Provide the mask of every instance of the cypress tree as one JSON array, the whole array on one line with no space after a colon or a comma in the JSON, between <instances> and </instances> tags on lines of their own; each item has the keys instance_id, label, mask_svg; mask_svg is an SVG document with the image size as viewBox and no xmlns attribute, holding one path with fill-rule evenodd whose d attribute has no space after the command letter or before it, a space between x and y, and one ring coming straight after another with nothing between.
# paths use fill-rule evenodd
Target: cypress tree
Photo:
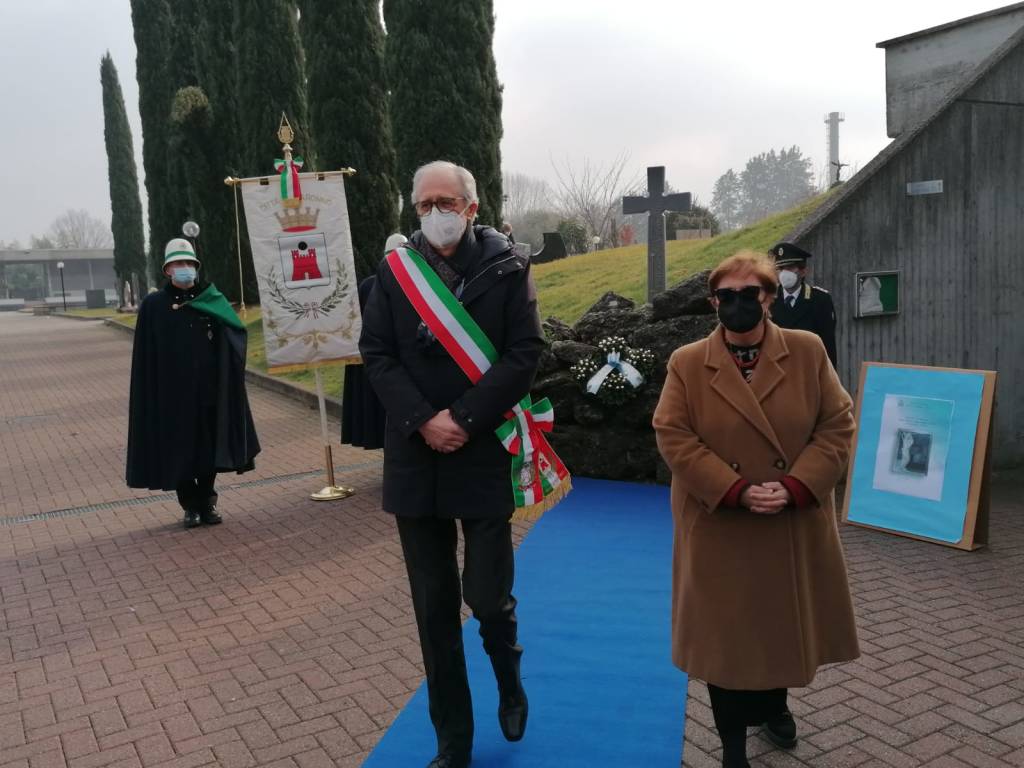
<instances>
[{"instance_id":1,"label":"cypress tree","mask_svg":"<svg viewBox=\"0 0 1024 768\"><path fill-rule=\"evenodd\" d=\"M171 102L176 89L172 72L172 15L168 0L130 0L135 43L137 52L136 75L139 87L139 106L143 135L143 165L148 206L150 267L152 275L162 280L161 268L164 244L177 234L180 222L175 223L167 211L168 185L168 153L169 115Z\"/></svg>"},{"instance_id":2,"label":"cypress tree","mask_svg":"<svg viewBox=\"0 0 1024 768\"><path fill-rule=\"evenodd\" d=\"M300 31L306 59L310 126L316 138L318 170L332 170L347 166L355 167L357 174L346 179L346 191L357 275L362 278L374 271L383 254L384 241L398 226L397 210L398 188L395 179L395 155L387 106L387 90L384 75L384 35L380 20L378 0L300 0Z\"/></svg>"},{"instance_id":3,"label":"cypress tree","mask_svg":"<svg viewBox=\"0 0 1024 768\"><path fill-rule=\"evenodd\" d=\"M237 9L238 90L238 137L239 159L245 175L261 175L273 171L272 161L282 152L275 135L283 111L296 133L292 144L295 154L301 156L314 168L315 156L309 130L301 45L299 39L296 8L293 0L246 0L243 14Z\"/></svg>"},{"instance_id":4,"label":"cypress tree","mask_svg":"<svg viewBox=\"0 0 1024 768\"><path fill-rule=\"evenodd\" d=\"M214 138L215 122L213 109L203 89L197 86L187 86L178 90L173 102L170 117L172 127L169 149L172 158L170 183L178 192L177 199L179 218L183 221L190 219L200 224L200 234L196 242L197 254L202 263L204 278L215 283L229 299L237 299L237 266L231 259L230 241L225 242L227 231L226 212L231 203L230 191L223 183L223 165L218 155Z\"/></svg>"},{"instance_id":5,"label":"cypress tree","mask_svg":"<svg viewBox=\"0 0 1024 768\"><path fill-rule=\"evenodd\" d=\"M179 79L183 86L176 92L171 112L172 133L169 138L172 177L179 207L179 220L190 218L200 223L201 231L196 245L202 253L203 271L231 301L240 299L233 189L223 184L225 176L251 175L238 160L241 150L238 132L238 53L234 37L238 28L236 14L241 12L236 0L177 0L174 7L175 38L190 55L191 76L186 68ZM246 236L243 230L243 278L247 303L256 303L257 288Z\"/></svg>"},{"instance_id":6,"label":"cypress tree","mask_svg":"<svg viewBox=\"0 0 1024 768\"><path fill-rule=\"evenodd\" d=\"M147 280L146 258L141 205L132 137L116 68L108 51L101 61L100 73L103 99L104 119L104 137L108 163L108 172L112 215L111 226L114 242L114 267L119 281L129 281L133 287L133 295L145 287Z\"/></svg>"},{"instance_id":7,"label":"cypress tree","mask_svg":"<svg viewBox=\"0 0 1024 768\"><path fill-rule=\"evenodd\" d=\"M493 0L450 0L444 3L430 3L419 0L384 0L384 15L387 28L386 55L391 96L398 178L404 202L409 203L413 171L423 163L442 158L466 167L475 175L480 201L479 222L500 226L502 198L500 151L502 98L492 49L494 29ZM407 204L402 211L402 227L407 231L417 228L413 208Z\"/></svg>"}]
</instances>

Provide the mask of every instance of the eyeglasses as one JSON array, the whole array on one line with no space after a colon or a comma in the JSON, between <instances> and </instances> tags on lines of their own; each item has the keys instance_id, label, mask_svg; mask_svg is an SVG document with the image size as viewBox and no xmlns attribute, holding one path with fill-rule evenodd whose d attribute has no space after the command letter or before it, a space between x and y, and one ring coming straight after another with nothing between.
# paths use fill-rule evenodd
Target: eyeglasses
<instances>
[{"instance_id":1,"label":"eyeglasses","mask_svg":"<svg viewBox=\"0 0 1024 768\"><path fill-rule=\"evenodd\" d=\"M432 209L436 206L441 212L459 212L458 201L467 199L464 197L461 196L457 197L440 197L433 200L421 200L414 203L415 212L420 216L425 216L430 214Z\"/></svg>"},{"instance_id":2,"label":"eyeglasses","mask_svg":"<svg viewBox=\"0 0 1024 768\"><path fill-rule=\"evenodd\" d=\"M738 289L728 288L719 288L712 291L712 295L724 304L728 304L740 298L751 300L759 300L763 289L761 285L749 285Z\"/></svg>"}]
</instances>

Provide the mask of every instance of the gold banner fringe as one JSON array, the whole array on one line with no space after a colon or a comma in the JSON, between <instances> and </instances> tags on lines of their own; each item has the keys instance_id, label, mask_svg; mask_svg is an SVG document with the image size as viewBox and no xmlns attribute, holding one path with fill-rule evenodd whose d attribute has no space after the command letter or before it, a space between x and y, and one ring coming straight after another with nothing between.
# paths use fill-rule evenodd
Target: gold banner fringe
<instances>
[{"instance_id":1,"label":"gold banner fringe","mask_svg":"<svg viewBox=\"0 0 1024 768\"><path fill-rule=\"evenodd\" d=\"M348 357L339 358L323 361L268 367L267 374L277 374L308 370L336 365L362 364L362 358L357 355Z\"/></svg>"},{"instance_id":2,"label":"gold banner fringe","mask_svg":"<svg viewBox=\"0 0 1024 768\"><path fill-rule=\"evenodd\" d=\"M558 504L572 489L571 479L568 475L563 482L549 495L540 502L522 508L516 509L511 519L513 521L536 521L546 512Z\"/></svg>"}]
</instances>

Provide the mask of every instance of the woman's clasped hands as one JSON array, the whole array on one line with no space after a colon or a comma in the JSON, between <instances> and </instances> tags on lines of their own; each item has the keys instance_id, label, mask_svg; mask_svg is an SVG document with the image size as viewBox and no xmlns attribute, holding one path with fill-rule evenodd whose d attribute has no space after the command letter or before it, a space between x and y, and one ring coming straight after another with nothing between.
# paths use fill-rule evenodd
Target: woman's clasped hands
<instances>
[{"instance_id":1,"label":"woman's clasped hands","mask_svg":"<svg viewBox=\"0 0 1024 768\"><path fill-rule=\"evenodd\" d=\"M792 503L792 497L789 491L780 481L769 481L761 484L753 484L747 487L740 496L740 505L757 514L776 514Z\"/></svg>"}]
</instances>

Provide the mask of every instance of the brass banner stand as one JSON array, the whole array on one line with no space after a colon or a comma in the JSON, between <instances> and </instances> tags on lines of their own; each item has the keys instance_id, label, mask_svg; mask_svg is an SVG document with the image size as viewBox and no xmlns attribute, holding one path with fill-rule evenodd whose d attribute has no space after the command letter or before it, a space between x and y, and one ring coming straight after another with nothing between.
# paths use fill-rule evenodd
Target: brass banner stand
<instances>
[{"instance_id":1,"label":"brass banner stand","mask_svg":"<svg viewBox=\"0 0 1024 768\"><path fill-rule=\"evenodd\" d=\"M311 494L311 499L318 501L329 501L343 499L354 494L356 489L345 486L339 486L335 484L334 467L332 453L332 449L328 435L325 401L320 366L314 369L320 415L322 435L324 445L327 481L327 485L319 491Z\"/></svg>"}]
</instances>

